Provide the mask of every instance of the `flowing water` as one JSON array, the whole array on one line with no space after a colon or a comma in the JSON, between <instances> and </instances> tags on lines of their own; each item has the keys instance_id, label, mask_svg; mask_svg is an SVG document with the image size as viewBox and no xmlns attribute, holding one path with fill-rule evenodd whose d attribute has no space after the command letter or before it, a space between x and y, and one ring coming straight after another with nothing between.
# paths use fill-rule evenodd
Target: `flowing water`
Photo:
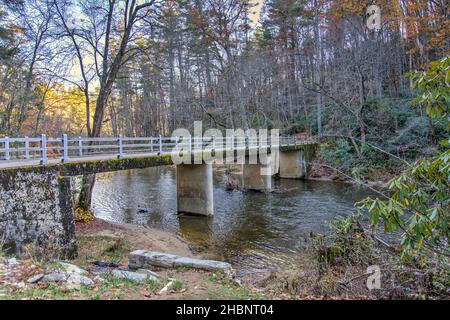
<instances>
[{"instance_id":1,"label":"flowing water","mask_svg":"<svg viewBox=\"0 0 450 320\"><path fill-rule=\"evenodd\" d=\"M99 174L94 191L93 208L96 215L100 218L116 222L123 222L159 228L181 235L194 250L201 253L205 256L230 262L237 268L240 274L286 268L293 263L298 255L305 250L305 241L312 233L327 233L329 221L340 215L347 215L354 210L354 203L368 196L368 191L352 185L334 182L290 180L275 180L277 192L269 194L250 192L245 193L228 191L223 187L226 177L222 174L215 174L214 185L215 216L211 218L179 216L176 209L176 174L174 169L166 167Z\"/></svg>"}]
</instances>

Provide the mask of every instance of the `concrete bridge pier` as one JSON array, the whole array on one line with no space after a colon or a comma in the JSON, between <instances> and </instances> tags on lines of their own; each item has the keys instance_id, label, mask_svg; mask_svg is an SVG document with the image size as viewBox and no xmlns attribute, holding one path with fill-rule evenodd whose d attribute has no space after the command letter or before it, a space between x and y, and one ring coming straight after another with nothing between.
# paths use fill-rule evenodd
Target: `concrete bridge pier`
<instances>
[{"instance_id":1,"label":"concrete bridge pier","mask_svg":"<svg viewBox=\"0 0 450 320\"><path fill-rule=\"evenodd\" d=\"M274 170L274 166L272 160L272 156L270 153L265 164L260 163L263 161L258 161L258 164L250 164L249 157L246 157L245 162L243 165L243 188L247 190L259 191L266 192L270 192L272 189L272 177L275 173Z\"/></svg>"},{"instance_id":2,"label":"concrete bridge pier","mask_svg":"<svg viewBox=\"0 0 450 320\"><path fill-rule=\"evenodd\" d=\"M292 150L290 151L280 151L279 155L280 171L280 178L289 179L301 179L307 177L307 166L305 154L303 150Z\"/></svg>"},{"instance_id":3,"label":"concrete bridge pier","mask_svg":"<svg viewBox=\"0 0 450 320\"><path fill-rule=\"evenodd\" d=\"M206 216L214 216L213 185L213 171L212 164L182 164L176 166L177 178L177 196L178 212L189 215Z\"/></svg>"}]
</instances>

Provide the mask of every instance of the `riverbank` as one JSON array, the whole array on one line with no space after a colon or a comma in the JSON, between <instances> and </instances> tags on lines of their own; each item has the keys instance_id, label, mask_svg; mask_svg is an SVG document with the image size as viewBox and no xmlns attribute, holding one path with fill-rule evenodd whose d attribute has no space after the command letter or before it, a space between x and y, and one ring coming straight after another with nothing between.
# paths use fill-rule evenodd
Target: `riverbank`
<instances>
[{"instance_id":1,"label":"riverbank","mask_svg":"<svg viewBox=\"0 0 450 320\"><path fill-rule=\"evenodd\" d=\"M223 274L187 269L165 270L158 270L157 273L164 278L177 278L183 285L182 292L172 291L166 294L142 295L140 291L128 287L127 298L134 299L271 299L337 299L337 296L331 296L323 290L317 290L315 281L316 273L315 263L308 254L298 259L298 266L294 269L275 272L248 274L241 278L232 280ZM77 224L76 228L79 247L79 256L71 262L89 269L89 265L93 258L115 263L125 267L128 261L128 253L140 249L169 253L200 259L208 257L195 254L181 237L174 233L158 229L126 224L118 224L96 219L95 221L85 224ZM362 299L364 296L353 296L354 299ZM350 298L349 294L340 298ZM110 250L113 246L114 250Z\"/></svg>"},{"instance_id":2,"label":"riverbank","mask_svg":"<svg viewBox=\"0 0 450 320\"><path fill-rule=\"evenodd\" d=\"M176 235L169 232L130 225L119 225L100 220L96 220L90 223L77 225L78 257L71 261L59 262L52 260L41 260L32 256L26 260L21 260L0 254L0 300L96 300L140 300L185 299L216 300L225 299L250 300L261 299L296 300L342 300L346 299L359 300L387 298L417 299L416 291L411 288L388 288L389 278L383 285L383 290L369 291L366 285L368 265L385 263L395 257L388 249L378 247L362 229L357 228L349 229L353 233L344 235L346 239L353 239L344 252L335 252L334 248L312 239L312 250L299 257L297 265L288 270L280 270L276 272L248 274L240 279L231 279L225 274L190 269L185 267L176 269L157 269L138 272L152 276L144 280L125 278L93 263L95 262L113 266L117 270L127 270L129 253L137 249L153 250L197 258L203 258L192 253L187 244ZM417 277L403 267L397 268L401 276L413 279ZM61 280L61 275L67 274L69 269L80 273L74 278L72 274Z\"/></svg>"},{"instance_id":3,"label":"riverbank","mask_svg":"<svg viewBox=\"0 0 450 320\"><path fill-rule=\"evenodd\" d=\"M333 181L350 184L363 186L381 191L381 190L385 189L386 184L398 174L398 172L388 171L379 169L377 170L371 170L370 174L365 177L361 179L357 179L346 174L338 171L326 165L319 155L317 159L312 162L310 175L307 180L318 181Z\"/></svg>"},{"instance_id":4,"label":"riverbank","mask_svg":"<svg viewBox=\"0 0 450 320\"><path fill-rule=\"evenodd\" d=\"M224 274L186 269L168 270L157 270L158 274L165 278L173 277L180 280L183 285L182 292L173 291L163 295L156 294L142 297L140 290L129 289L127 297L134 299L254 299L309 300L360 299L370 299L367 290L357 290L354 294L348 291L340 293L337 285L342 279L342 275L331 272L324 274L319 270L316 258L313 252L307 252L297 258L297 265L287 270L281 270L264 273L248 274L234 281L228 278ZM96 219L93 223L77 225L77 238L79 242L79 257L72 262L87 268L93 256L104 261L114 262L126 267L129 252L140 249L170 253L201 259L206 257L193 253L187 243L179 236L173 233L157 229L125 224L116 224ZM353 272L365 272L364 266L360 268L354 268ZM111 253L110 247L117 248Z\"/></svg>"},{"instance_id":5,"label":"riverbank","mask_svg":"<svg viewBox=\"0 0 450 320\"><path fill-rule=\"evenodd\" d=\"M185 242L175 234L159 230L130 225L120 225L96 219L92 222L85 224L77 224L78 257L62 264L54 260L34 257L31 253L30 259L22 260L0 255L0 300L20 299L29 300L101 299L106 300L131 299L133 300L184 299L327 299L334 299L314 287L314 278L311 272L314 268L312 261L305 258L298 269L276 273L248 275L237 281L228 278L225 274L181 268L172 270L162 269L152 270L152 274L158 277L158 283L152 280L136 281L115 276L103 268L99 268L94 262L112 265L120 269L127 269L129 252L140 249L171 253L189 257L202 258L192 253ZM66 271L68 262L71 270L82 270L75 282L60 278ZM351 298L364 298L359 296Z\"/></svg>"},{"instance_id":6,"label":"riverbank","mask_svg":"<svg viewBox=\"0 0 450 320\"><path fill-rule=\"evenodd\" d=\"M184 242L175 235L159 230L127 225L119 225L100 220L96 220L87 224L77 224L78 257L68 262L75 269L79 268L84 271L83 282L74 289L73 282L60 279L60 275L65 271L59 262L50 259L47 261L32 257L26 261L0 255L0 300L21 299L58 299L100 299L105 300L128 299L137 300L156 299L259 299L265 297L258 292L237 284L224 274L183 268L171 270L161 269L151 271L160 280L156 283L152 280L136 281L122 278L109 273L107 269L98 267L99 262L120 269L127 269L129 252L140 249L171 253L191 257L195 257ZM33 278L38 277L45 274L44 280L33 282Z\"/></svg>"}]
</instances>

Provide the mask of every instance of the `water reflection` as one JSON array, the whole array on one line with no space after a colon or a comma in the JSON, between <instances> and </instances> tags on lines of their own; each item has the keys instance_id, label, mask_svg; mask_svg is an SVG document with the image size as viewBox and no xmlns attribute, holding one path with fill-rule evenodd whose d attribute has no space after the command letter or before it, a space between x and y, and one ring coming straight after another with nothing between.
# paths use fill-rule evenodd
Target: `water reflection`
<instances>
[{"instance_id":1,"label":"water reflection","mask_svg":"<svg viewBox=\"0 0 450 320\"><path fill-rule=\"evenodd\" d=\"M176 189L175 170L163 167L100 174L94 190L93 209L98 217L117 222L124 222L161 228L179 234L184 237L194 250L212 258L225 259L235 264L243 273L282 267L290 262L293 256L304 249L304 240L312 232L327 233L327 221L338 215L345 215L353 211L353 203L369 195L365 190L346 184L327 182L288 180L280 180L275 182L278 192L266 195L261 193L250 192L246 193L226 191L224 187L224 177L219 174L215 175L214 188L215 214L213 218L178 216L176 209Z\"/></svg>"}]
</instances>

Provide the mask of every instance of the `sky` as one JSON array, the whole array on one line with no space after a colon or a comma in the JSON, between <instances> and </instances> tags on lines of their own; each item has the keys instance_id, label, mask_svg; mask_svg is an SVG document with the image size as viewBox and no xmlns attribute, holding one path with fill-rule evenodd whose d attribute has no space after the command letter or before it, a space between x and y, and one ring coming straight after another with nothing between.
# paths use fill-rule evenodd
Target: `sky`
<instances>
[{"instance_id":1,"label":"sky","mask_svg":"<svg viewBox=\"0 0 450 320\"><path fill-rule=\"evenodd\" d=\"M259 21L259 19L262 7L264 0L254 0L254 2L256 5L256 6L253 11L250 15L250 18L252 22L253 27L256 27Z\"/></svg>"}]
</instances>

